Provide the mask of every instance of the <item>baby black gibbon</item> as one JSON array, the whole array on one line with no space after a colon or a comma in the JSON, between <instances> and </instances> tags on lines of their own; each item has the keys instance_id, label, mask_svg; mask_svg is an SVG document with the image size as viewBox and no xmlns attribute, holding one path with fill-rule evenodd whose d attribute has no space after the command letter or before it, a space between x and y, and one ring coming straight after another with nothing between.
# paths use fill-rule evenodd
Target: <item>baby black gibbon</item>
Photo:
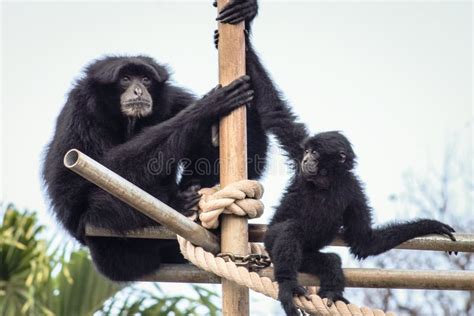
<instances>
[{"instance_id":1,"label":"baby black gibbon","mask_svg":"<svg viewBox=\"0 0 474 316\"><path fill-rule=\"evenodd\" d=\"M329 300L329 305L338 300L348 302L343 296L345 284L340 257L333 253L324 253L320 250L330 244L342 228L343 238L350 248L350 252L359 259L383 253L412 238L430 234L446 235L454 241L453 228L436 220L422 219L401 223L394 223L378 228L372 228L372 211L368 203L360 181L354 173L355 155L349 141L340 132L323 132L305 140L298 156L290 157L299 162L299 167L291 183L277 208L264 240L266 249L269 251L274 267L275 278L279 284L279 298L287 315L299 315L293 303L293 295L306 295L305 289L297 284L297 271L313 274L320 278L320 289L318 295Z\"/></svg>"}]
</instances>

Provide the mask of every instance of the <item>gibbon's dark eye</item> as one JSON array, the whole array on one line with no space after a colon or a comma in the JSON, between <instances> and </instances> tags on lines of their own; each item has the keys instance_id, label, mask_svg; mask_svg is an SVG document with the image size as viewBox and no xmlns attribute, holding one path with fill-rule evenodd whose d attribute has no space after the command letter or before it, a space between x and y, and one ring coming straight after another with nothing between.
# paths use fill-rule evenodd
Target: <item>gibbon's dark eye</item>
<instances>
[{"instance_id":1,"label":"gibbon's dark eye","mask_svg":"<svg viewBox=\"0 0 474 316\"><path fill-rule=\"evenodd\" d=\"M340 152L339 154L340 160L338 160L342 163L344 163L346 159L346 154L344 152Z\"/></svg>"},{"instance_id":2,"label":"gibbon's dark eye","mask_svg":"<svg viewBox=\"0 0 474 316\"><path fill-rule=\"evenodd\" d=\"M123 76L120 80L120 84L123 86L127 86L130 82L130 77L127 76Z\"/></svg>"},{"instance_id":3,"label":"gibbon's dark eye","mask_svg":"<svg viewBox=\"0 0 474 316\"><path fill-rule=\"evenodd\" d=\"M309 152L308 148L307 150L306 148L305 153L308 154Z\"/></svg>"},{"instance_id":4,"label":"gibbon's dark eye","mask_svg":"<svg viewBox=\"0 0 474 316\"><path fill-rule=\"evenodd\" d=\"M142 78L142 83L147 86L148 85L152 84L151 83L151 79L149 77L145 76Z\"/></svg>"},{"instance_id":5,"label":"gibbon's dark eye","mask_svg":"<svg viewBox=\"0 0 474 316\"><path fill-rule=\"evenodd\" d=\"M314 150L313 149L312 154L316 155L316 150Z\"/></svg>"}]
</instances>

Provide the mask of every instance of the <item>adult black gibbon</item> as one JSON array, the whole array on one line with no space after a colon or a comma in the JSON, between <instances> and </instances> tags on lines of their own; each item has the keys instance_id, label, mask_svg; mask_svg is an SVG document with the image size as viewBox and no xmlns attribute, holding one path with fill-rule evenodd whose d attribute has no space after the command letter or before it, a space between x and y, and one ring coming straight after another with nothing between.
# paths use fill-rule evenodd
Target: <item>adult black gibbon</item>
<instances>
[{"instance_id":1,"label":"adult black gibbon","mask_svg":"<svg viewBox=\"0 0 474 316\"><path fill-rule=\"evenodd\" d=\"M85 236L85 226L89 224L123 233L129 230L155 225L154 221L62 166L64 154L71 148L78 149L172 207L179 211L186 211L199 197L192 186L186 191L179 190L176 180L178 161L186 156L192 144L198 140L198 132L202 127L215 122L236 108L251 101L254 93L250 88L249 77L245 76L224 87L217 87L198 100L184 90L169 83L167 70L150 58L139 56L134 57L109 57L96 61L86 69L84 78L79 80L69 94L68 99L58 118L54 136L47 149L43 172L48 194L56 217L72 236L90 248L93 259L99 271L111 279L119 281L130 281L157 270L161 262L174 262L185 261L179 253L176 241L97 237ZM167 167L160 170L149 168L149 163L156 160Z\"/></svg>"},{"instance_id":2,"label":"adult black gibbon","mask_svg":"<svg viewBox=\"0 0 474 316\"><path fill-rule=\"evenodd\" d=\"M134 280L157 270L161 262L172 263L185 261L179 252L176 241L85 236L85 227L89 224L123 233L132 230L157 224L145 216L63 167L63 156L70 148L77 148L180 212L187 212L199 198L197 191L200 186L212 186L218 182L218 169L199 170L199 162L205 161L210 166L215 166L218 159L218 149L211 145L211 127L221 117L240 104L245 104L254 97L249 84L251 79L252 89L260 89L259 79L245 77L224 88L218 87L200 100L185 90L170 83L167 69L148 57L138 56L134 57L109 57L96 61L86 69L84 78L80 79L69 94L67 102L58 118L54 137L47 149L43 170L43 175L53 210L57 218L73 237L90 248L93 259L99 271L112 280L123 281ZM255 179L261 175L265 164L268 144L265 128L275 124L278 118L267 112L268 105L259 106L265 99L261 93L258 102L254 102L247 112L248 128L249 177ZM237 23L245 20L247 27L258 11L256 0L234 0L225 7L218 18L223 23ZM182 161L184 169L181 181L177 184L177 169ZM258 62L254 54L249 57L246 62L253 65Z\"/></svg>"},{"instance_id":3,"label":"adult black gibbon","mask_svg":"<svg viewBox=\"0 0 474 316\"><path fill-rule=\"evenodd\" d=\"M330 244L342 228L343 238L356 258L362 259L383 253L410 239L430 234L446 235L454 241L453 228L436 220L424 219L393 223L377 228L372 228L372 213L360 181L353 172L356 157L347 138L337 131L318 134L303 141L299 154L292 157L298 164L298 168L278 207L270 223L264 240L266 249L270 254L274 267L275 278L279 284L279 298L287 315L299 315L293 303L293 295L306 295L305 289L297 284L297 272L304 272L316 275L320 278L320 287L318 295L328 299L329 305L338 300L348 302L343 296L345 284L340 258L337 254L321 252L321 249Z\"/></svg>"}]
</instances>

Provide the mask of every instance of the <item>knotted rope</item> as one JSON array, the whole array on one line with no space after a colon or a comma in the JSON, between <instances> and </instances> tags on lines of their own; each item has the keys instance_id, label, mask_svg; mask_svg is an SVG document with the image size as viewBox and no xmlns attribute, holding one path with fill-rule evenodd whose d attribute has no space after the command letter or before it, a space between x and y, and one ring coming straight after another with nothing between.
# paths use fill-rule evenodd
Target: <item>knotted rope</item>
<instances>
[{"instance_id":1,"label":"knotted rope","mask_svg":"<svg viewBox=\"0 0 474 316\"><path fill-rule=\"evenodd\" d=\"M264 207L263 203L259 200L263 195L264 190L262 185L259 182L251 180L243 180L228 185L222 189L218 187L200 189L199 193L203 194L198 206L200 214L198 215L203 227L210 229L218 228L219 224L218 218L221 213L232 214L240 216L247 216L250 218L255 218L260 217L263 213Z\"/></svg>"},{"instance_id":2,"label":"knotted rope","mask_svg":"<svg viewBox=\"0 0 474 316\"><path fill-rule=\"evenodd\" d=\"M248 180L244 180L231 184L220 190L218 187L201 189L202 198L199 204L200 213L199 217L204 227L209 228L218 228L218 218L221 213L232 214L253 218L261 216L263 212L263 203L259 200L263 194L263 186L256 181ZM211 272L217 275L270 297L278 300L278 283L273 281L269 278L260 276L257 272L251 272L245 267L237 266L235 262L225 260L221 257L216 256L200 247L195 246L181 236L177 236L181 251L184 257L195 265L206 271ZM313 315L335 315L350 316L354 315L365 316L394 316L393 312L386 314L382 311L345 303L338 301L330 307L327 306L327 299L322 299L312 290L308 300L304 297L295 297L294 302L296 306ZM254 243L249 243L249 253L256 254L266 254L264 246Z\"/></svg>"},{"instance_id":3,"label":"knotted rope","mask_svg":"<svg viewBox=\"0 0 474 316\"><path fill-rule=\"evenodd\" d=\"M261 293L274 299L278 299L278 283L273 281L267 277L262 277L256 272L249 272L245 267L239 267L232 261L226 261L222 258L216 257L210 252L206 252L203 248L195 246L180 236L177 236L181 251L184 257L195 265L206 271L211 272L221 277L234 282L242 286L245 286L257 292ZM318 315L338 315L347 316L351 315L368 316L394 316L393 312L385 314L383 311L358 306L353 304L346 304L340 301L335 302L331 307L327 307L327 300L321 298L315 294L309 294L310 300L308 300L304 297L295 297L294 302L297 307L302 309L311 314ZM251 245L251 248L255 250L260 249L261 246Z\"/></svg>"}]
</instances>

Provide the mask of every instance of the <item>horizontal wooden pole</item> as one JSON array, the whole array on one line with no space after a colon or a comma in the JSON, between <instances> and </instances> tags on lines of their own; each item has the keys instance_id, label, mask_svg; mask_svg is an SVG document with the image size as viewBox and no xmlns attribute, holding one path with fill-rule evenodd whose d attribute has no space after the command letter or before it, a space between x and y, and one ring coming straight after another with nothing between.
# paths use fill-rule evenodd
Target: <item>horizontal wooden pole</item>
<instances>
[{"instance_id":1,"label":"horizontal wooden pole","mask_svg":"<svg viewBox=\"0 0 474 316\"><path fill-rule=\"evenodd\" d=\"M346 268L344 271L347 283L347 287L364 288L382 288L405 289L459 290L466 290L470 291L474 290L474 271L416 270L374 269L350 268ZM202 270L192 265L186 264L178 264L174 265L162 265L158 272L139 281L164 282L191 283L220 283L220 278L213 274ZM315 286L319 285L319 279L311 274L301 273L298 276L299 283L305 286ZM273 280L273 268L267 268L258 272L260 276L268 277Z\"/></svg>"},{"instance_id":2,"label":"horizontal wooden pole","mask_svg":"<svg viewBox=\"0 0 474 316\"><path fill-rule=\"evenodd\" d=\"M165 226L175 233L213 253L218 253L220 249L218 238L213 234L201 226L189 219L143 190L76 149L72 149L65 154L64 161L64 165L81 176L93 183L152 219Z\"/></svg>"},{"instance_id":3,"label":"horizontal wooden pole","mask_svg":"<svg viewBox=\"0 0 474 316\"><path fill-rule=\"evenodd\" d=\"M402 244L395 248L400 249L423 250L442 251L465 252L474 252L474 234L466 233L455 233L454 235L458 241L452 242L449 238L438 235L430 235L413 239ZM127 234L128 237L133 238L166 239L176 239L176 234L175 234L163 227L158 227L154 228L148 228L143 230L131 231ZM249 240L252 242L262 242L268 225L258 224L249 224ZM88 226L86 230L87 235L94 236L101 236L118 237L119 235L113 232L104 229ZM334 246L347 246L339 236L331 245Z\"/></svg>"},{"instance_id":4,"label":"horizontal wooden pole","mask_svg":"<svg viewBox=\"0 0 474 316\"><path fill-rule=\"evenodd\" d=\"M218 276L210 272L207 272L191 264L162 264L157 272L149 276L144 277L137 281L151 282L155 282L198 283L220 284L222 279Z\"/></svg>"}]
</instances>

